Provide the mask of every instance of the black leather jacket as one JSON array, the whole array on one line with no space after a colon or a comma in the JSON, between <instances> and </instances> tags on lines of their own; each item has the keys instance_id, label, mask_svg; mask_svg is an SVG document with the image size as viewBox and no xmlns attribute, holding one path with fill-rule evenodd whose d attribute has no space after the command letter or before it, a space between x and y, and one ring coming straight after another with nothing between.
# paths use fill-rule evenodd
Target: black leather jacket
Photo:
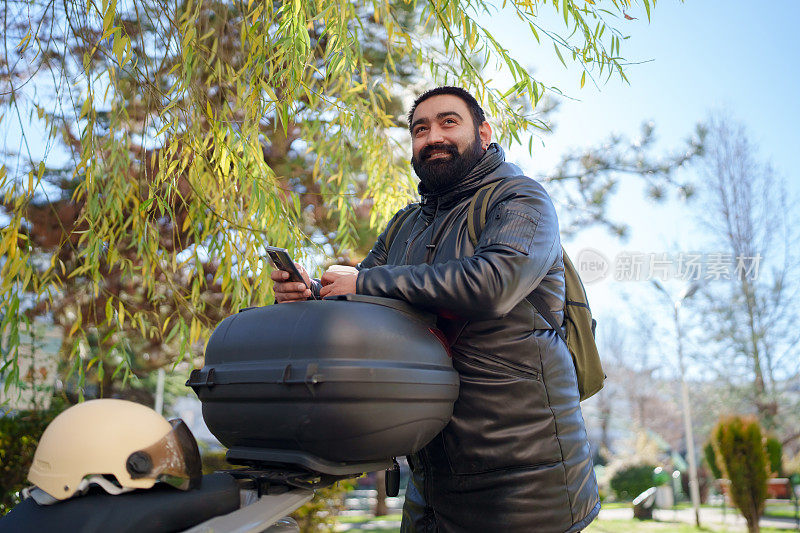
<instances>
[{"instance_id":1,"label":"black leather jacket","mask_svg":"<svg viewBox=\"0 0 800 533\"><path fill-rule=\"evenodd\" d=\"M505 162L502 149L494 143L469 175L450 190L428 195L421 186L423 201L405 209L415 209L397 233L387 251L384 232L359 267L356 293L400 299L438 313L441 328L451 334L453 363L460 376L460 392L450 423L431 443L409 459L414 473L407 490L402 527L404 531L579 531L595 517L600 506L571 357L564 343L525 298L534 289L544 297L557 319L563 316L564 286L563 264L556 211L548 195L536 181L522 177L518 168ZM502 179L491 196L486 225L474 249L467 231L467 207L472 196L482 185Z\"/></svg>"}]
</instances>

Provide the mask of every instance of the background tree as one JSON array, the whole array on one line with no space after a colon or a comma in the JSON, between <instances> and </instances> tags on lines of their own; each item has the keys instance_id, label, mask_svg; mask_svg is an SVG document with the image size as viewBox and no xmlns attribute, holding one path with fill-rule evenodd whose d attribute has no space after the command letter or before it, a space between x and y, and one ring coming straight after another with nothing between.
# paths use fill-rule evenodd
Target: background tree
<instances>
[{"instance_id":1,"label":"background tree","mask_svg":"<svg viewBox=\"0 0 800 533\"><path fill-rule=\"evenodd\" d=\"M632 177L646 184L648 198L652 201L659 202L669 198L671 193L681 200L687 200L693 197L696 188L691 182L678 177L678 171L704 152L705 127L699 125L694 133L686 139L685 145L671 153L656 152L655 124L646 121L641 127L640 135L632 139L615 133L597 145L575 149L563 155L552 175L540 177L542 181L549 183L550 192L568 208L562 210L560 221L562 234L570 235L593 225L604 227L614 235L623 238L627 237L629 229L624 222L608 217L607 204L623 179Z\"/></svg>"},{"instance_id":2,"label":"background tree","mask_svg":"<svg viewBox=\"0 0 800 533\"><path fill-rule=\"evenodd\" d=\"M613 427L623 427L655 433L674 449L679 450L683 445L683 431L677 404L679 396L676 381L664 378L663 344L652 342L662 336L657 323L645 310L638 310L632 305L630 314L635 317L635 326L631 329L615 317L604 318L601 322L600 344L605 373L610 377L606 384L607 393L595 403L600 412L601 429L605 446L610 446L609 430Z\"/></svg>"},{"instance_id":3,"label":"background tree","mask_svg":"<svg viewBox=\"0 0 800 533\"><path fill-rule=\"evenodd\" d=\"M405 81L461 84L476 93L494 119L500 142L518 142L541 123L532 112L546 89L474 20L477 13L492 10L490 2L320 2L224 3L209 1L110 0L99 3L6 2L0 78L4 124L19 134L20 146L7 152L0 171L5 217L0 233L2 324L4 373L16 380L19 331L36 316L48 317L64 328L64 353L81 387L88 372L95 374L105 395L116 381L200 354L209 328L233 309L269 301L269 285L260 250L265 243L286 246L301 259L337 254L346 260L357 247L358 215L367 216L372 231L408 200L412 189L402 116L397 115ZM591 3L567 1L550 6L521 2L512 3L519 17L529 23L532 36L584 67L585 76L624 76L620 50L623 35L606 22L632 8L628 0ZM511 76L508 86L488 85L480 70L493 61ZM541 26L537 11L550 7L564 17L563 31Z\"/></svg>"},{"instance_id":4,"label":"background tree","mask_svg":"<svg viewBox=\"0 0 800 533\"><path fill-rule=\"evenodd\" d=\"M798 241L796 211L783 183L775 174L771 166L762 162L742 126L725 117L717 116L709 120L705 156L698 161L704 224L710 231L723 260L731 267L729 280L708 281L699 315L703 316L703 337L712 341L703 343L703 354L699 355L705 368L714 369L736 395L744 399L766 428L776 431L786 444L800 437L796 417L788 414L796 411L788 393L800 370L798 354L795 302L800 288L797 249Z\"/></svg>"},{"instance_id":5,"label":"background tree","mask_svg":"<svg viewBox=\"0 0 800 533\"><path fill-rule=\"evenodd\" d=\"M154 195L149 206L137 208L123 201L117 216L136 219L139 211L151 211L145 222L158 234L158 246L152 251L158 256L194 253L189 262L196 271L202 269L201 284L188 268L166 271L154 260L155 273L150 290L141 282L148 258L129 244L138 237L126 230L114 235L132 269L111 268L104 253L100 259L101 290L97 295L86 292L91 279L75 270L81 259L74 242L64 241L64 228L74 228L85 203L75 197L75 189L82 184L80 176L67 179L72 161L64 169L45 168L43 178L49 187L27 207L28 235L39 256L57 250L58 259L72 275L62 276L58 297L39 301L29 314L48 314L68 330L79 319L89 329L77 350L100 380L100 394L113 394L112 381L126 375L104 372L103 364L110 359L97 354L112 353L111 360L117 364L123 358L126 370L140 376L173 361L186 350L185 338L192 333L181 327L189 323L191 329L214 324L235 309L228 300L226 277L216 278L220 268L235 271L234 277L240 277L242 268L216 260L210 253L216 243L214 237L192 235L188 205L194 200L202 201L185 172L177 176L179 193L167 207ZM368 225L370 200L362 200L357 193L364 191L364 179L353 180L353 193L342 194L344 210L354 210L353 227L345 225L343 238L335 240L337 219L322 198L331 193L326 181L315 181L318 176L315 160L297 146L304 144L302 130L310 121L323 128L333 127L323 112L301 98L283 130L276 122L277 115L262 117L257 127L262 137L261 148L265 165L279 173L270 196L296 196L296 218L274 221L273 233L288 233L290 228L279 228L282 223L299 225L296 234L310 236L309 245L331 246L332 255L341 255L341 246L354 240ZM157 175L162 148L146 148L148 124L159 120L153 104L153 87L167 87L181 55L142 54L143 45L133 45L135 53L151 63L147 79L140 79L140 70L124 71L116 94L124 111L119 127L131 140L122 148L134 164L115 177L140 188L139 200L148 195L152 176ZM207 96L208 109L230 110L238 105L234 83L219 74L220 67L243 69L246 58L241 45L241 14L226 4L207 2L204 14L197 19L197 28L215 39L211 46L194 50L200 56L191 92ZM144 25L135 22L136 13L120 14L120 21L135 44L157 41L166 21L148 19ZM339 149L328 152L336 155L336 168L357 168L361 157L351 138L343 137ZM68 60L86 53L87 44L77 41L71 44L65 34L53 41L49 51ZM80 152L82 140L76 132L80 125L72 120L44 115L57 123L72 153ZM370 80L386 72L385 59L373 45L365 46ZM114 58L100 55L93 60L95 72L114 68ZM162 330L143 331L144 325L160 319L151 313L157 300ZM368 17L366 39L380 43L374 36L376 24ZM393 71L395 78L409 77L401 60ZM106 319L115 312L135 319L113 323ZM232 231L224 226L243 222L227 220L216 226L223 235ZM400 112L397 101L386 101L383 108ZM108 129L108 113L99 113L98 122ZM200 305L186 306L186 298L199 299ZM201 118L207 130L213 129L206 116ZM336 135L325 135L326 142L337 141ZM315 49L317 64L322 50L319 44ZM320 41L319 33L311 32L315 43ZM83 367L77 368L82 387ZM246 280L253 282L251 271L246 271ZM410 10L397 13L409 18ZM176 122L188 120L178 114ZM234 122L238 112L230 114Z\"/></svg>"}]
</instances>

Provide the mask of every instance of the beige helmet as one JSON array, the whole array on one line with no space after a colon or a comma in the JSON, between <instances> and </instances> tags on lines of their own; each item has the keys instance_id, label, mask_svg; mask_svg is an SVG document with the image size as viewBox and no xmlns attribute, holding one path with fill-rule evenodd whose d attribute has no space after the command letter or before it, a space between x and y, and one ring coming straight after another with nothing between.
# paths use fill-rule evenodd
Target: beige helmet
<instances>
[{"instance_id":1,"label":"beige helmet","mask_svg":"<svg viewBox=\"0 0 800 533\"><path fill-rule=\"evenodd\" d=\"M113 399L99 399L85 402L71 407L60 414L48 425L41 438L27 479L56 500L66 499L85 489L87 476L95 476L99 484L111 492L112 483L103 483L105 475L113 475L123 490L152 488L156 481L165 481L184 490L193 487L201 476L200 456L195 439L183 421L179 419L169 422L150 408L133 402Z\"/></svg>"}]
</instances>

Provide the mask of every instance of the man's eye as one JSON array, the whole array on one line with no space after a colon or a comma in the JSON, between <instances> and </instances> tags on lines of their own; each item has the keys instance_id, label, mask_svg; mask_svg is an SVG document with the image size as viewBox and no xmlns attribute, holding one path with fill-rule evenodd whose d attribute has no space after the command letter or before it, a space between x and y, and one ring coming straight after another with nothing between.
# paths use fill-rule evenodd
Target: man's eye
<instances>
[{"instance_id":1,"label":"man's eye","mask_svg":"<svg viewBox=\"0 0 800 533\"><path fill-rule=\"evenodd\" d=\"M421 126L414 131L415 136L416 135L417 135L424 132L428 128Z\"/></svg>"},{"instance_id":2,"label":"man's eye","mask_svg":"<svg viewBox=\"0 0 800 533\"><path fill-rule=\"evenodd\" d=\"M451 118L447 119L445 119L444 123L447 124L456 124L456 120Z\"/></svg>"}]
</instances>

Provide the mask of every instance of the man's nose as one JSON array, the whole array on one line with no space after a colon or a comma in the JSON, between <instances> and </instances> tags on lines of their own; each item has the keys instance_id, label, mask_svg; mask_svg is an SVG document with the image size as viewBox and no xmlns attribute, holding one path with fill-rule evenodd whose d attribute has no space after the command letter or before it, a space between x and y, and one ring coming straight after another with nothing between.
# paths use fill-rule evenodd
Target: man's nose
<instances>
[{"instance_id":1,"label":"man's nose","mask_svg":"<svg viewBox=\"0 0 800 533\"><path fill-rule=\"evenodd\" d=\"M444 138L442 129L435 126L432 126L429 131L427 140L427 144L438 144L444 142Z\"/></svg>"}]
</instances>

